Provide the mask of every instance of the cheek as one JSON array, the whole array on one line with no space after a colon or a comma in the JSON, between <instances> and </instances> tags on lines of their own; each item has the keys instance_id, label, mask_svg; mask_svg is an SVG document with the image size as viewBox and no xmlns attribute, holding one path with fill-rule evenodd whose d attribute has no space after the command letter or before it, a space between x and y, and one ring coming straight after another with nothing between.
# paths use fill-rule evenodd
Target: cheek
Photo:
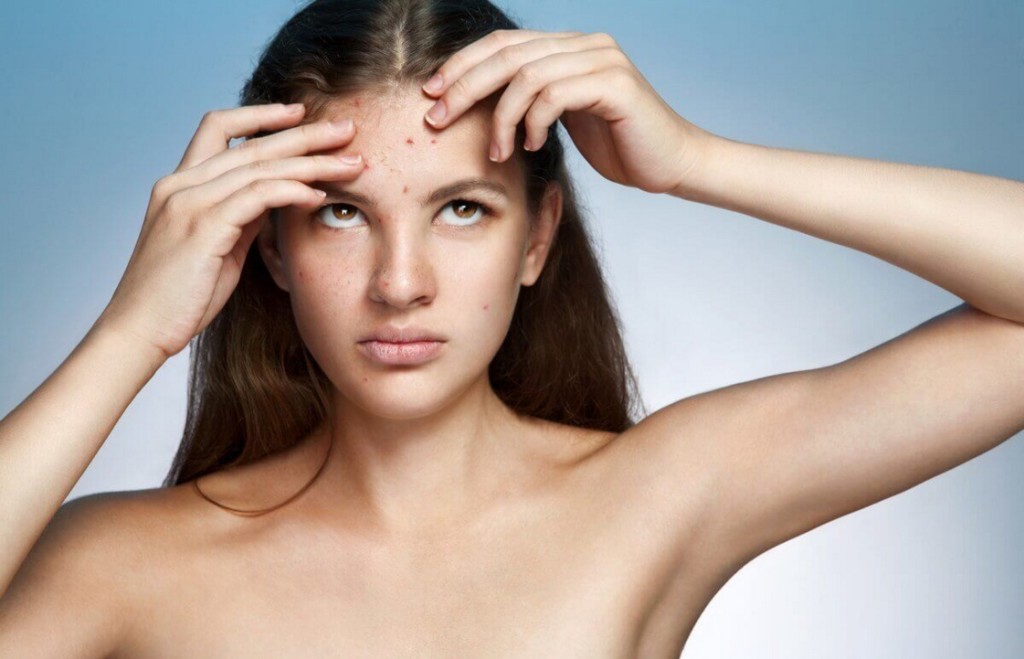
<instances>
[{"instance_id":1,"label":"cheek","mask_svg":"<svg viewBox=\"0 0 1024 659\"><path fill-rule=\"evenodd\" d=\"M505 239L486 245L482 244L454 246L444 254L442 262L450 265L438 265L437 273L442 277L439 281L438 295L455 298L443 304L453 303L457 306L474 306L477 310L489 312L513 305L519 289L520 253L513 241Z\"/></svg>"}]
</instances>

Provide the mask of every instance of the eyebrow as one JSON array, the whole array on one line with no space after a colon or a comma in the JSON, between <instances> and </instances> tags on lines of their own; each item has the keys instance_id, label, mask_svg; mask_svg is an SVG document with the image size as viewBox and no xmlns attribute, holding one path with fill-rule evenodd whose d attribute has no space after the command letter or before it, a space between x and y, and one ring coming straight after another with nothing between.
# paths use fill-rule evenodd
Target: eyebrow
<instances>
[{"instance_id":1,"label":"eyebrow","mask_svg":"<svg viewBox=\"0 0 1024 659\"><path fill-rule=\"evenodd\" d=\"M476 177L459 180L436 189L423 200L423 205L428 205L436 203L446 198L459 195L474 190L482 190L508 198L508 192L503 185L489 179ZM371 206L375 204L373 198L347 189L336 181L319 181L312 186L328 191L329 196L339 197L358 204Z\"/></svg>"}]
</instances>

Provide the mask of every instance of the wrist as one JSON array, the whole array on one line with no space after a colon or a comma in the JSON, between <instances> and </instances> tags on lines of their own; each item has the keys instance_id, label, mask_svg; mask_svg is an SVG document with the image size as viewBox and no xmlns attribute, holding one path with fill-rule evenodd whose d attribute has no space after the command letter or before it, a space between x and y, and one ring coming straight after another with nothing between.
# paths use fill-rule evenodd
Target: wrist
<instances>
[{"instance_id":1,"label":"wrist","mask_svg":"<svg viewBox=\"0 0 1024 659\"><path fill-rule=\"evenodd\" d=\"M135 361L151 373L155 373L170 357L160 348L144 340L128 328L118 326L111 322L107 321L101 316L87 334L85 342L91 342L108 347L122 354L124 358Z\"/></svg>"},{"instance_id":2,"label":"wrist","mask_svg":"<svg viewBox=\"0 0 1024 659\"><path fill-rule=\"evenodd\" d=\"M706 203L713 196L712 192L715 188L715 182L724 153L733 142L725 138L694 126L688 139L693 148L693 157L685 164L678 183L669 194L685 200Z\"/></svg>"}]
</instances>

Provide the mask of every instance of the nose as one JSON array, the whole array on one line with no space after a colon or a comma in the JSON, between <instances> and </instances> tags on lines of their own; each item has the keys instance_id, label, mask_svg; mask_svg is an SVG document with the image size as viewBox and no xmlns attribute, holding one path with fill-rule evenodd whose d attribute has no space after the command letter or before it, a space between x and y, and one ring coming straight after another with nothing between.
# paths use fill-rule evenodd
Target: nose
<instances>
[{"instance_id":1,"label":"nose","mask_svg":"<svg viewBox=\"0 0 1024 659\"><path fill-rule=\"evenodd\" d=\"M417 230L415 223L397 221L384 228L381 222L375 265L370 283L370 296L373 301L397 308L404 308L428 304L436 295L436 283L431 262L426 236Z\"/></svg>"}]
</instances>

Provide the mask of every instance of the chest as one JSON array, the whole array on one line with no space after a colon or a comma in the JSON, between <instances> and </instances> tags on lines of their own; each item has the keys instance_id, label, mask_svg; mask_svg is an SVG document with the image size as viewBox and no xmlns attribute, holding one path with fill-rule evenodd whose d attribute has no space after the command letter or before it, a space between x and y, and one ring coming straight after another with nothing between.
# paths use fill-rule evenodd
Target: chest
<instances>
[{"instance_id":1,"label":"chest","mask_svg":"<svg viewBox=\"0 0 1024 659\"><path fill-rule=\"evenodd\" d=\"M524 504L457 533L439 531L384 538L376 534L283 528L257 539L222 540L180 552L174 564L154 571L153 588L138 616L124 657L499 657L504 658L556 656L560 658L678 657L685 637L712 594L694 569L687 569L685 521L659 519L657 509L627 500L605 500L596 495L586 502L562 497L559 505Z\"/></svg>"}]
</instances>

